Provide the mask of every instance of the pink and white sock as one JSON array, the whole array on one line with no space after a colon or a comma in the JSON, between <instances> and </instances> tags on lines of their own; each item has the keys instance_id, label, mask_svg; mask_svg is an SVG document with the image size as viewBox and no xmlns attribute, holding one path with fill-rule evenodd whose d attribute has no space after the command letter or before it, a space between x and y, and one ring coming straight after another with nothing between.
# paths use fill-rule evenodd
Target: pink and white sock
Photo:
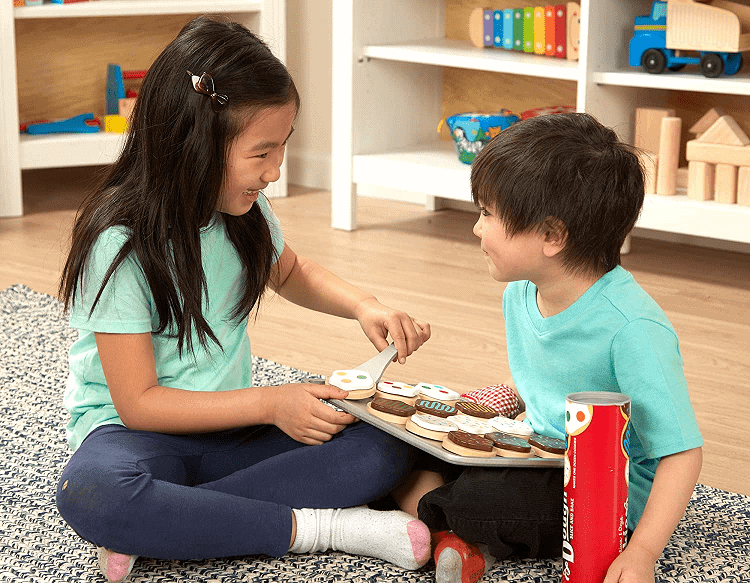
<instances>
[{"instance_id":1,"label":"pink and white sock","mask_svg":"<svg viewBox=\"0 0 750 583\"><path fill-rule=\"evenodd\" d=\"M388 561L405 569L415 570L426 564L430 557L430 532L426 525L405 512L399 511L376 511L364 506L341 509L293 509L297 524L297 535L289 551L296 553L319 552L330 550L342 551L352 554L373 557Z\"/></svg>"},{"instance_id":2,"label":"pink and white sock","mask_svg":"<svg viewBox=\"0 0 750 583\"><path fill-rule=\"evenodd\" d=\"M134 563L137 558L135 555L128 555L114 552L103 547L97 547L97 557L99 566L106 580L110 583L119 583L125 580L132 570Z\"/></svg>"}]
</instances>

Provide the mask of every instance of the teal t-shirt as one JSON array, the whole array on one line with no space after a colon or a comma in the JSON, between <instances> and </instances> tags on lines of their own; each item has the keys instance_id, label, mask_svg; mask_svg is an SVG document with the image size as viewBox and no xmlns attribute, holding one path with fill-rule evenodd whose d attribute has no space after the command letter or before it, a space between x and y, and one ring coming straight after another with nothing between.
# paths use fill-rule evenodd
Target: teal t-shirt
<instances>
[{"instance_id":1,"label":"teal t-shirt","mask_svg":"<svg viewBox=\"0 0 750 583\"><path fill-rule=\"evenodd\" d=\"M79 338L72 345L69 354L70 369L64 401L71 418L67 426L67 437L70 448L75 450L92 430L106 424L123 424L115 409L106 382L96 346L95 333L150 333L158 328L158 316L150 289L136 259L131 255L120 265L107 284L93 313L89 318L89 312L108 267L127 239L128 233L124 227L112 227L102 233L95 243L84 272L84 279L70 311L70 325L79 331ZM235 249L228 237L222 215L217 213L212 223L201 232L202 263L207 283L208 301L204 300L204 316L223 347L223 351L210 340L206 349L202 348L193 330L194 355L184 349L180 359L177 348L177 338L164 332L152 336L157 376L161 386L200 391L220 391L252 386L251 351L246 318L239 322L230 318L242 291L242 267ZM260 196L258 203L268 222L277 256L283 251L284 242L280 224L264 198Z\"/></svg>"},{"instance_id":2,"label":"teal t-shirt","mask_svg":"<svg viewBox=\"0 0 750 583\"><path fill-rule=\"evenodd\" d=\"M603 276L566 310L548 318L542 317L537 304L537 287L530 281L508 283L503 298L510 371L519 392L527 407L526 420L538 434L565 439L565 401L568 394L586 391L609 391L625 394L631 398L631 431L629 475L629 528L634 529L641 517L652 485L655 471L661 457L702 446L703 442L689 397L677 335L669 320L659 306L636 282L630 273L619 266Z\"/></svg>"}]
</instances>

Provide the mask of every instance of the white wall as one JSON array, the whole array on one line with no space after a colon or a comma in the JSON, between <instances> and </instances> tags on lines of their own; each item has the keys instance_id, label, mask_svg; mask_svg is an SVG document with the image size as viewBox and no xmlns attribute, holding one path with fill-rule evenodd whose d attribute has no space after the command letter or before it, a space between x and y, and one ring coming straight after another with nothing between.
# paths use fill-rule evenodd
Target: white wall
<instances>
[{"instance_id":1,"label":"white wall","mask_svg":"<svg viewBox=\"0 0 750 583\"><path fill-rule=\"evenodd\" d=\"M286 0L287 20L287 65L294 79L301 97L301 111L295 127L295 132L287 148L288 181L292 184L324 189L331 189L331 122L332 118L331 83L332 79L331 70L332 55L331 50L332 33L331 26L332 12L330 0Z\"/></svg>"}]
</instances>

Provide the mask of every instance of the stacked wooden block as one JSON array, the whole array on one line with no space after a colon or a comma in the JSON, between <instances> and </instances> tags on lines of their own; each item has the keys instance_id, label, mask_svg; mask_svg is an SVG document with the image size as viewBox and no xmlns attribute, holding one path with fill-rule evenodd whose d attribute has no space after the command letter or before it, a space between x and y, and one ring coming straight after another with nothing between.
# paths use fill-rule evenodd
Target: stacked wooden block
<instances>
[{"instance_id":1,"label":"stacked wooden block","mask_svg":"<svg viewBox=\"0 0 750 583\"><path fill-rule=\"evenodd\" d=\"M696 138L687 142L686 153L688 168L679 168L679 160L682 126L682 121L670 108L637 108L636 113L634 143L638 150L644 167L646 181L645 192L663 195L675 195L679 186L686 187L688 197L699 201L712 200L720 203L750 205L750 139L732 117L715 108L706 113L689 131Z\"/></svg>"},{"instance_id":2,"label":"stacked wooden block","mask_svg":"<svg viewBox=\"0 0 750 583\"><path fill-rule=\"evenodd\" d=\"M688 197L698 200L713 200L724 203L750 205L750 139L733 118L717 109L712 109L697 122L690 131L698 136L686 144L686 158L688 162Z\"/></svg>"}]
</instances>

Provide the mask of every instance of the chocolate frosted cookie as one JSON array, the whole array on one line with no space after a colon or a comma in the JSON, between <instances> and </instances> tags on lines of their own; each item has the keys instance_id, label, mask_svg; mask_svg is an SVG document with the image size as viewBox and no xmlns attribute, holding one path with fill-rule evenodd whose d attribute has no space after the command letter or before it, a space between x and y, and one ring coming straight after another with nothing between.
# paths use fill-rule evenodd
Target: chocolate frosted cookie
<instances>
[{"instance_id":1,"label":"chocolate frosted cookie","mask_svg":"<svg viewBox=\"0 0 750 583\"><path fill-rule=\"evenodd\" d=\"M417 398L415 405L417 411L445 418L457 414L457 410L455 406L431 399L423 399Z\"/></svg>"},{"instance_id":2,"label":"chocolate frosted cookie","mask_svg":"<svg viewBox=\"0 0 750 583\"><path fill-rule=\"evenodd\" d=\"M485 435L493 444L495 452L500 456L505 457L527 458L533 455L531 447L526 440L517 436L507 434L500 432L493 432Z\"/></svg>"},{"instance_id":3,"label":"chocolate frosted cookie","mask_svg":"<svg viewBox=\"0 0 750 583\"><path fill-rule=\"evenodd\" d=\"M490 458L495 456L495 453L492 441L482 436L468 433L461 431L451 431L445 437L442 442L442 446L447 450L460 455L472 457L483 457Z\"/></svg>"},{"instance_id":4,"label":"chocolate frosted cookie","mask_svg":"<svg viewBox=\"0 0 750 583\"><path fill-rule=\"evenodd\" d=\"M416 411L415 407L399 400L382 398L383 397L376 397L367 404L368 411L374 415L387 421L398 424L406 424L407 421Z\"/></svg>"},{"instance_id":5,"label":"chocolate frosted cookie","mask_svg":"<svg viewBox=\"0 0 750 583\"><path fill-rule=\"evenodd\" d=\"M458 412L467 415L484 419L489 419L498 416L498 412L490 406L470 401L458 401L455 406Z\"/></svg>"},{"instance_id":6,"label":"chocolate frosted cookie","mask_svg":"<svg viewBox=\"0 0 750 583\"><path fill-rule=\"evenodd\" d=\"M561 458L564 456L566 449L566 441L562 439L554 438L534 433L527 439L533 451L537 456L545 458Z\"/></svg>"}]
</instances>

